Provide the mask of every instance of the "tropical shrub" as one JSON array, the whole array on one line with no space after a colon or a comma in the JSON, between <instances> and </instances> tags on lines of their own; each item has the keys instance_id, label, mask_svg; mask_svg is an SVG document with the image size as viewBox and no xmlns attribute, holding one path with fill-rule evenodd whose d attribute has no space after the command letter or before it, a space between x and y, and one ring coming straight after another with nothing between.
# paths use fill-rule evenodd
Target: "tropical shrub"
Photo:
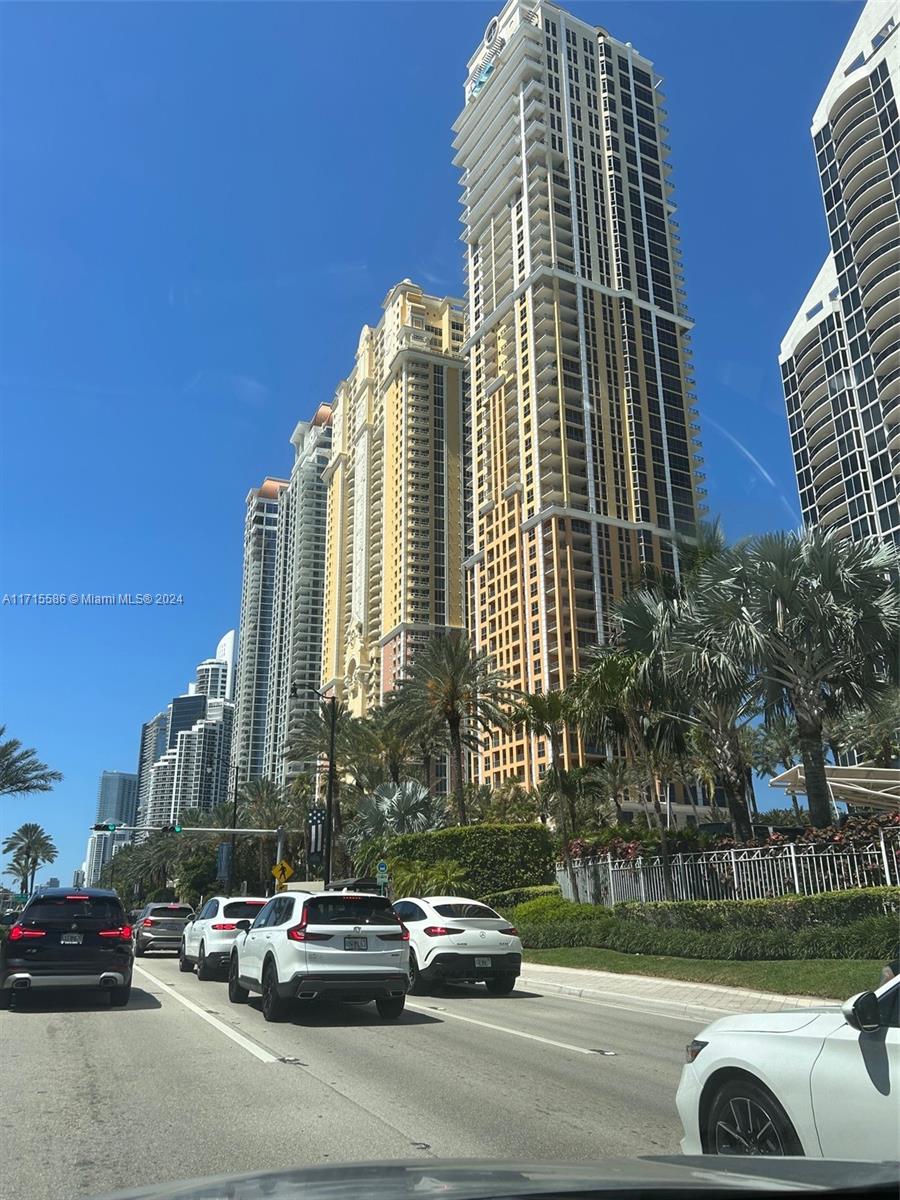
<instances>
[{"instance_id":1,"label":"tropical shrub","mask_svg":"<svg viewBox=\"0 0 900 1200\"><path fill-rule=\"evenodd\" d=\"M442 859L451 859L459 863L473 895L485 895L494 891L553 882L553 853L551 834L542 825L479 825L475 826L458 826L422 833L401 835L388 841L387 854L389 859L416 861L430 866Z\"/></svg>"},{"instance_id":2,"label":"tropical shrub","mask_svg":"<svg viewBox=\"0 0 900 1200\"><path fill-rule=\"evenodd\" d=\"M479 899L494 908L509 909L533 899L544 897L560 897L561 893L558 884L547 884L487 893Z\"/></svg>"}]
</instances>

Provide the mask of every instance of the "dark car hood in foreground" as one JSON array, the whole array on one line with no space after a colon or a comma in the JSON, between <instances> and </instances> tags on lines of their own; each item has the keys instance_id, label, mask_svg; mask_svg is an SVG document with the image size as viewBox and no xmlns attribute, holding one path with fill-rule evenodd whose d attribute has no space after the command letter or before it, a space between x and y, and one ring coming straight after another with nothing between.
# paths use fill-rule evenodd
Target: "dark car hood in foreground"
<instances>
[{"instance_id":1,"label":"dark car hood in foreground","mask_svg":"<svg viewBox=\"0 0 900 1200\"><path fill-rule=\"evenodd\" d=\"M738 1159L674 1156L603 1160L593 1163L561 1164L427 1159L327 1166L207 1178L118 1192L101 1200L345 1200L428 1200L439 1197L449 1200L477 1200L595 1193L608 1197L620 1192L642 1191L645 1195L669 1190L684 1194L742 1189L776 1192L835 1190L839 1191L887 1188L896 1195L900 1163L856 1163L801 1159L746 1158Z\"/></svg>"}]
</instances>

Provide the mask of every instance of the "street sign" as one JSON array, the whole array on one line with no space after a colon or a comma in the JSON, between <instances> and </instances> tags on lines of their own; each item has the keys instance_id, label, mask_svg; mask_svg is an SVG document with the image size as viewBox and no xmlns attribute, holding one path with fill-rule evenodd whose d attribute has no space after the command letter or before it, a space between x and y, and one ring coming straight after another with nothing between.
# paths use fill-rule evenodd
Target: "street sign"
<instances>
[{"instance_id":1,"label":"street sign","mask_svg":"<svg viewBox=\"0 0 900 1200\"><path fill-rule=\"evenodd\" d=\"M290 864L285 860L280 860L272 869L272 874L279 884L284 885L294 873L294 871Z\"/></svg>"},{"instance_id":2,"label":"street sign","mask_svg":"<svg viewBox=\"0 0 900 1200\"><path fill-rule=\"evenodd\" d=\"M389 873L388 863L382 860L377 863L376 870L377 875L380 883L383 880L387 880Z\"/></svg>"}]
</instances>

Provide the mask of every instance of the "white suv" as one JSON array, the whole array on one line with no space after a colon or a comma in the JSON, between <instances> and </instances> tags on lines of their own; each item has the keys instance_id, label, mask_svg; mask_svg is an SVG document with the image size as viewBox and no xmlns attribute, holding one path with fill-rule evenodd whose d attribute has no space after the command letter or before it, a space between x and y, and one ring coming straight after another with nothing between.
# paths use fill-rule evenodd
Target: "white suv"
<instances>
[{"instance_id":1,"label":"white suv","mask_svg":"<svg viewBox=\"0 0 900 1200\"><path fill-rule=\"evenodd\" d=\"M394 910L410 933L410 993L415 994L427 991L429 986L442 982L471 983L483 981L491 994L506 995L513 991L521 969L522 945L516 929L498 913L484 904L464 897L453 896L404 897L394 902Z\"/></svg>"},{"instance_id":2,"label":"white suv","mask_svg":"<svg viewBox=\"0 0 900 1200\"><path fill-rule=\"evenodd\" d=\"M251 924L241 920L229 961L228 992L232 1003L244 1003L251 991L261 993L263 1015L268 1022L282 1019L291 1000L310 1001L320 997L358 1001L374 1000L382 1018L396 1018L402 1013L409 984L408 933L386 899L378 895L334 891L313 894L283 893L268 901Z\"/></svg>"},{"instance_id":3,"label":"white suv","mask_svg":"<svg viewBox=\"0 0 900 1200\"><path fill-rule=\"evenodd\" d=\"M208 980L227 967L239 920L253 920L268 901L265 897L234 896L234 897L218 896L207 900L199 911L185 924L179 952L179 967L182 972L190 972L196 963L198 979Z\"/></svg>"}]
</instances>

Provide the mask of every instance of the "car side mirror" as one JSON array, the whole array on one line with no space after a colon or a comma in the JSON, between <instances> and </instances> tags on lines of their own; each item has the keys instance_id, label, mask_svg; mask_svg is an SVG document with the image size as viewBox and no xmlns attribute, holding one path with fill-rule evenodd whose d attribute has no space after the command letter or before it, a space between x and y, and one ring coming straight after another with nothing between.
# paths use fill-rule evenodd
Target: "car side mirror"
<instances>
[{"instance_id":1,"label":"car side mirror","mask_svg":"<svg viewBox=\"0 0 900 1200\"><path fill-rule=\"evenodd\" d=\"M857 994L846 1001L842 1007L842 1012L848 1025L863 1032L877 1032L882 1026L881 1014L878 999L874 992L869 991Z\"/></svg>"},{"instance_id":2,"label":"car side mirror","mask_svg":"<svg viewBox=\"0 0 900 1200\"><path fill-rule=\"evenodd\" d=\"M250 920L246 919L241 919L236 922L236 929L246 932L251 928L251 924Z\"/></svg>"}]
</instances>

